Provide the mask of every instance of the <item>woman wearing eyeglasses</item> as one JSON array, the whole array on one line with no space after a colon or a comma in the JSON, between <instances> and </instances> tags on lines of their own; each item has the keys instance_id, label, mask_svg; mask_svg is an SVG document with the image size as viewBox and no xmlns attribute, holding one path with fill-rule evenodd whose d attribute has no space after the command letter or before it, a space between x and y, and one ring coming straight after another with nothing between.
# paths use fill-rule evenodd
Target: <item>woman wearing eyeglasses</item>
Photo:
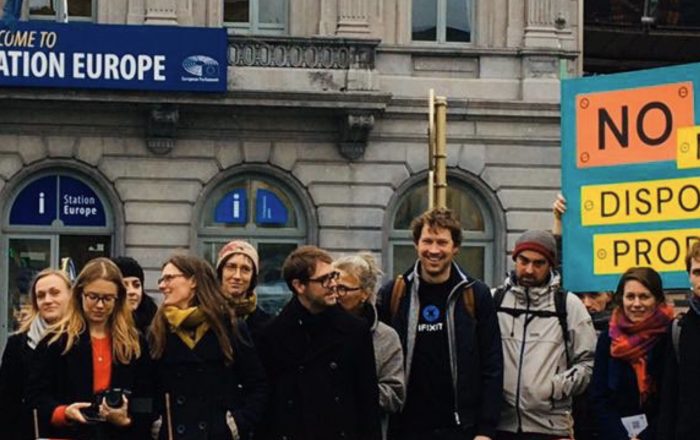
<instances>
[{"instance_id":1,"label":"woman wearing eyeglasses","mask_svg":"<svg viewBox=\"0 0 700 440\"><path fill-rule=\"evenodd\" d=\"M28 393L30 404L38 410L39 419L53 437L77 439L122 439L143 438L148 435L150 416L150 363L144 341L140 339L133 321L120 270L107 258L97 258L88 262L75 280L72 298L66 315L48 329L46 336L37 348Z\"/></svg>"},{"instance_id":2,"label":"woman wearing eyeglasses","mask_svg":"<svg viewBox=\"0 0 700 440\"><path fill-rule=\"evenodd\" d=\"M379 405L383 413L382 422L382 430L383 438L387 438L387 431L389 415L401 411L405 398L404 359L399 337L395 330L378 320L377 312L375 307L377 282L382 274L372 254L364 253L358 255L348 256L335 261L334 266L339 272L340 276L335 288L338 295L338 301L345 310L365 320L369 324L372 334L379 391Z\"/></svg>"},{"instance_id":3,"label":"woman wearing eyeglasses","mask_svg":"<svg viewBox=\"0 0 700 440\"><path fill-rule=\"evenodd\" d=\"M71 284L65 272L46 268L37 274L30 289L30 314L28 319L22 323L19 331L8 338L0 367L0 425L6 438L10 440L33 438L34 434L31 411L23 400L28 382L28 373L34 352L48 326L58 321L66 312L71 296Z\"/></svg>"},{"instance_id":4,"label":"woman wearing eyeglasses","mask_svg":"<svg viewBox=\"0 0 700 440\"><path fill-rule=\"evenodd\" d=\"M159 439L193 439L203 440L249 439L267 403L267 385L263 370L244 324L239 325L221 290L213 269L204 259L186 255L174 255L163 266L158 285L165 298L153 321L149 334L157 381L158 410L161 417Z\"/></svg>"}]
</instances>

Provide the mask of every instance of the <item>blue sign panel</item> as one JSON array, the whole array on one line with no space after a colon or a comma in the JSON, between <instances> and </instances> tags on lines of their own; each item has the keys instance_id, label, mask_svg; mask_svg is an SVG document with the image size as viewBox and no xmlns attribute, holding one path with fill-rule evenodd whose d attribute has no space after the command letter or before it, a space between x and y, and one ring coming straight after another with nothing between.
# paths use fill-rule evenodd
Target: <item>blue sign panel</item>
<instances>
[{"instance_id":1,"label":"blue sign panel","mask_svg":"<svg viewBox=\"0 0 700 440\"><path fill-rule=\"evenodd\" d=\"M36 180L25 187L19 194L15 200L10 213L10 224L15 225L27 225L50 226L57 215L56 208L57 180L57 176L47 176Z\"/></svg>"},{"instance_id":2,"label":"blue sign panel","mask_svg":"<svg viewBox=\"0 0 700 440\"><path fill-rule=\"evenodd\" d=\"M66 176L60 176L60 191L59 204L60 208L59 217L65 226L106 226L106 218L103 206L99 198L91 188L84 183L76 179Z\"/></svg>"},{"instance_id":3,"label":"blue sign panel","mask_svg":"<svg viewBox=\"0 0 700 440\"><path fill-rule=\"evenodd\" d=\"M102 25L87 23L61 23L33 21L17 23L10 29L0 29L0 86L147 90L164 91L226 92L227 52L227 34L224 28L195 28L164 26Z\"/></svg>"},{"instance_id":4,"label":"blue sign panel","mask_svg":"<svg viewBox=\"0 0 700 440\"><path fill-rule=\"evenodd\" d=\"M258 189L256 195L256 224L264 224L283 225L287 223L288 213L286 206L284 204L274 192L263 189Z\"/></svg>"},{"instance_id":5,"label":"blue sign panel","mask_svg":"<svg viewBox=\"0 0 700 440\"><path fill-rule=\"evenodd\" d=\"M214 218L216 223L239 224L247 224L247 195L245 189L236 189L226 194L216 205Z\"/></svg>"},{"instance_id":6,"label":"blue sign panel","mask_svg":"<svg viewBox=\"0 0 700 440\"><path fill-rule=\"evenodd\" d=\"M57 218L61 220L64 226L106 226L106 215L104 207L99 197L88 185L72 177L52 175L40 178L29 184L23 189L15 200L10 213L10 225L26 225L51 226Z\"/></svg>"}]
</instances>

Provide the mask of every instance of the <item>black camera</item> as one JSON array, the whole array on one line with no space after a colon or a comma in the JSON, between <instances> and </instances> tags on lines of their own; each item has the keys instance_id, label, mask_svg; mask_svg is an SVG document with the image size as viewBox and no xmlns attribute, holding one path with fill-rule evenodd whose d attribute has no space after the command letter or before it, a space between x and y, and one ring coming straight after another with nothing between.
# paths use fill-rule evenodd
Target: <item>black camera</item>
<instances>
[{"instance_id":1,"label":"black camera","mask_svg":"<svg viewBox=\"0 0 700 440\"><path fill-rule=\"evenodd\" d=\"M128 389L112 388L114 389L109 389L96 394L95 398L95 402L99 408L99 406L103 400L108 407L116 409L122 406L124 397L129 397L131 393Z\"/></svg>"}]
</instances>

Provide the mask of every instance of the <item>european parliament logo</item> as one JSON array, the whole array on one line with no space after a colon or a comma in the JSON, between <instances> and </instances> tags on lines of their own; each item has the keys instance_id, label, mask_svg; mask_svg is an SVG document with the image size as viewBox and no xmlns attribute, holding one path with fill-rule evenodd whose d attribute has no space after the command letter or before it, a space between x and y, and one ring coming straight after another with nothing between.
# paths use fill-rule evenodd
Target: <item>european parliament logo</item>
<instances>
[{"instance_id":1,"label":"european parliament logo","mask_svg":"<svg viewBox=\"0 0 700 440\"><path fill-rule=\"evenodd\" d=\"M183 76L181 80L186 81L219 82L220 70L219 62L210 57L202 55L192 55L183 60L182 66L185 71L192 76Z\"/></svg>"}]
</instances>

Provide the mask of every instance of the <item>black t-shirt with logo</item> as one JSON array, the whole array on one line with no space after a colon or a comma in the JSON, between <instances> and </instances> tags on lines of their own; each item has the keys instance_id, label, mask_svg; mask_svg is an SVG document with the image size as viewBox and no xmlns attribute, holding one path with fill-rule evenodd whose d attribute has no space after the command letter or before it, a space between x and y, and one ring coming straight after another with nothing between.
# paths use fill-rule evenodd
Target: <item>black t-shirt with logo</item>
<instances>
[{"instance_id":1,"label":"black t-shirt with logo","mask_svg":"<svg viewBox=\"0 0 700 440\"><path fill-rule=\"evenodd\" d=\"M445 317L447 299L452 287L456 284L453 279L441 284L429 284L421 280L418 293L420 306L418 324L410 374L407 387L407 399L402 419L404 427L423 429L445 428L455 425L454 414L454 395L450 367L447 328Z\"/></svg>"}]
</instances>

